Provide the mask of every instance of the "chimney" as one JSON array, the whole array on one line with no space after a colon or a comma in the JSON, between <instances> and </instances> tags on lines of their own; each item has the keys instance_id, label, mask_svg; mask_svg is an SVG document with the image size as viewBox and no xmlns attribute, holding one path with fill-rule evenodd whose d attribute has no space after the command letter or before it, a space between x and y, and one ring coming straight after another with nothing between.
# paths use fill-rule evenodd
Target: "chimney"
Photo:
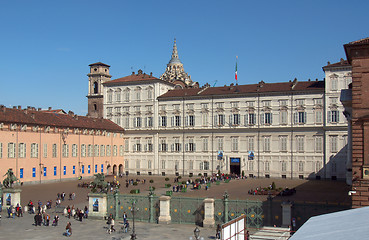
<instances>
[{"instance_id":1,"label":"chimney","mask_svg":"<svg viewBox=\"0 0 369 240\"><path fill-rule=\"evenodd\" d=\"M0 110L3 112L5 112L6 108L4 105L0 105Z\"/></svg>"},{"instance_id":2,"label":"chimney","mask_svg":"<svg viewBox=\"0 0 369 240\"><path fill-rule=\"evenodd\" d=\"M27 106L27 110L30 110L32 108L29 106Z\"/></svg>"},{"instance_id":3,"label":"chimney","mask_svg":"<svg viewBox=\"0 0 369 240\"><path fill-rule=\"evenodd\" d=\"M135 72L133 70L132 75L135 75Z\"/></svg>"},{"instance_id":4,"label":"chimney","mask_svg":"<svg viewBox=\"0 0 369 240\"><path fill-rule=\"evenodd\" d=\"M18 106L18 110L21 110L21 106L19 104Z\"/></svg>"},{"instance_id":5,"label":"chimney","mask_svg":"<svg viewBox=\"0 0 369 240\"><path fill-rule=\"evenodd\" d=\"M52 109L52 107L48 107L48 110L51 111Z\"/></svg>"},{"instance_id":6,"label":"chimney","mask_svg":"<svg viewBox=\"0 0 369 240\"><path fill-rule=\"evenodd\" d=\"M17 109L17 107L15 106L13 106L13 109Z\"/></svg>"},{"instance_id":7,"label":"chimney","mask_svg":"<svg viewBox=\"0 0 369 240\"><path fill-rule=\"evenodd\" d=\"M152 72L150 72L150 77L152 77Z\"/></svg>"},{"instance_id":8,"label":"chimney","mask_svg":"<svg viewBox=\"0 0 369 240\"><path fill-rule=\"evenodd\" d=\"M74 114L71 110L70 112L69 110L68 115L73 116L74 116Z\"/></svg>"}]
</instances>

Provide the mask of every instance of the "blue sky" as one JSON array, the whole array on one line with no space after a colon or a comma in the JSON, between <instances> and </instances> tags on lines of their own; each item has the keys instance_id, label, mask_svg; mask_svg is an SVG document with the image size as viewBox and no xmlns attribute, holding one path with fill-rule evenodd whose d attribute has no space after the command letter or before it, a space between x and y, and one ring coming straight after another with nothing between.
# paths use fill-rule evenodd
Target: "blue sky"
<instances>
[{"instance_id":1,"label":"blue sky","mask_svg":"<svg viewBox=\"0 0 369 240\"><path fill-rule=\"evenodd\" d=\"M369 16L369 1L321 1L291 1L287 0L275 1L214 1L199 0L177 1L110 0L106 1L85 0L61 1L17 0L9 1L3 0L0 6L0 87L0 103L8 107L19 105L46 108L50 106L83 115L87 114L87 100L89 64L100 61L110 65L110 72L114 79L128 75L132 72L141 69L158 77L165 71L166 65L170 59L174 38L176 38L180 58L186 71L201 85L207 83L218 86L229 85L234 80L235 60L238 55L238 84L256 83L262 80L266 82L283 82L296 78L302 81L310 79L324 79L322 68L329 61L333 63L345 57L343 44L369 36L368 30Z\"/></svg>"}]
</instances>

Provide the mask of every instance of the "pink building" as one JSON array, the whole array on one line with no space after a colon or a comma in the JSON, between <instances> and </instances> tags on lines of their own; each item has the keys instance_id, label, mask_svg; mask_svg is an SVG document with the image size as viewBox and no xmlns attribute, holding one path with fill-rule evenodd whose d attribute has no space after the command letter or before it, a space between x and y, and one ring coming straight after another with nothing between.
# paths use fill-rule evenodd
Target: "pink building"
<instances>
[{"instance_id":1,"label":"pink building","mask_svg":"<svg viewBox=\"0 0 369 240\"><path fill-rule=\"evenodd\" d=\"M68 179L75 179L79 177L90 177L97 173L112 174L118 174L123 173L123 147L124 142L123 137L123 129L109 120L78 116L71 112L67 114L61 110L44 110L28 107L27 109L15 108L7 108L1 105L0 108L0 173L1 179L9 168L12 169L21 182L34 183L39 183L47 181L58 181Z\"/></svg>"}]
</instances>

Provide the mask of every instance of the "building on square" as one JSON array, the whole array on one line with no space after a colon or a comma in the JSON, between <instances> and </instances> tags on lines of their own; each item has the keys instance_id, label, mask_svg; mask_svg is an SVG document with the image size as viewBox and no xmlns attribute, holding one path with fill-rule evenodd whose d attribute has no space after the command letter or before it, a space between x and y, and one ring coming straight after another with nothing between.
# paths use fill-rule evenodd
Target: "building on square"
<instances>
[{"instance_id":1,"label":"building on square","mask_svg":"<svg viewBox=\"0 0 369 240\"><path fill-rule=\"evenodd\" d=\"M123 173L123 129L109 120L96 118L86 117L76 115L72 112L66 113L62 110L43 110L30 107L22 110L21 106L10 108L0 105L0 176L4 176L8 169L12 169L15 174L20 181L26 183L39 183L53 181L59 181L69 179L75 179L79 177L92 177L95 173L114 174Z\"/></svg>"},{"instance_id":2,"label":"building on square","mask_svg":"<svg viewBox=\"0 0 369 240\"><path fill-rule=\"evenodd\" d=\"M277 83L267 83L262 81L254 84L244 85L232 84L220 87L210 87L209 83L201 87L184 72L183 65L179 59L176 41L173 47L172 56L163 75L157 78L140 70L125 77L99 82L109 70L108 64L98 63L90 65L90 71L97 71L92 77L89 73L89 85L103 90L100 100L103 104L102 112L99 116L109 119L124 128L124 168L127 173L164 175L169 174L185 175L194 174L210 175L219 172L241 174L251 177L312 178L346 179L347 143L347 122L343 114L343 107L339 100L340 92L351 80L351 66L343 61L323 67L326 76L325 80L301 81L296 80ZM89 102L89 115L96 114L93 104ZM89 100L97 94L90 87Z\"/></svg>"}]
</instances>

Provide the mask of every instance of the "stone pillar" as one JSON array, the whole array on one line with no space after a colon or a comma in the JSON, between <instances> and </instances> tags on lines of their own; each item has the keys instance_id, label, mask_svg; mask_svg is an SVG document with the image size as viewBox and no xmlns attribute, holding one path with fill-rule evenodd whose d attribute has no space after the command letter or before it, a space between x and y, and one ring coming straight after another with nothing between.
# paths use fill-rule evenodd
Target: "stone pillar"
<instances>
[{"instance_id":1,"label":"stone pillar","mask_svg":"<svg viewBox=\"0 0 369 240\"><path fill-rule=\"evenodd\" d=\"M117 190L114 194L115 204L115 219L116 221L119 217L119 206L120 208L119 194Z\"/></svg>"},{"instance_id":2,"label":"stone pillar","mask_svg":"<svg viewBox=\"0 0 369 240\"><path fill-rule=\"evenodd\" d=\"M20 206L21 202L21 189L7 188L3 188L2 190L3 194L2 198L3 196L2 208L5 209L12 205L13 206L15 207L18 203Z\"/></svg>"},{"instance_id":3,"label":"stone pillar","mask_svg":"<svg viewBox=\"0 0 369 240\"><path fill-rule=\"evenodd\" d=\"M210 198L206 198L208 199L204 199L204 217L203 226L206 227L212 227L215 225L214 210L214 204L215 200Z\"/></svg>"},{"instance_id":4,"label":"stone pillar","mask_svg":"<svg viewBox=\"0 0 369 240\"><path fill-rule=\"evenodd\" d=\"M89 219L90 217L92 218L103 219L106 215L107 217L107 196L106 194L102 194L90 193L88 194L89 204Z\"/></svg>"},{"instance_id":5,"label":"stone pillar","mask_svg":"<svg viewBox=\"0 0 369 240\"><path fill-rule=\"evenodd\" d=\"M228 215L229 211L228 207L229 199L228 200L229 196L227 192L225 192L224 196L223 194L224 208L224 222L227 223L228 221Z\"/></svg>"},{"instance_id":6,"label":"stone pillar","mask_svg":"<svg viewBox=\"0 0 369 240\"><path fill-rule=\"evenodd\" d=\"M290 202L284 202L280 205L282 206L282 227L289 227L291 224L291 211L292 203Z\"/></svg>"},{"instance_id":7,"label":"stone pillar","mask_svg":"<svg viewBox=\"0 0 369 240\"><path fill-rule=\"evenodd\" d=\"M171 223L170 208L170 203L171 197L167 196L162 196L159 198L160 204L160 210L159 223L167 224Z\"/></svg>"},{"instance_id":8,"label":"stone pillar","mask_svg":"<svg viewBox=\"0 0 369 240\"><path fill-rule=\"evenodd\" d=\"M150 210L150 217L149 222L152 223L154 222L154 209L155 211L154 207L153 198L153 194L149 194L149 198Z\"/></svg>"}]
</instances>

